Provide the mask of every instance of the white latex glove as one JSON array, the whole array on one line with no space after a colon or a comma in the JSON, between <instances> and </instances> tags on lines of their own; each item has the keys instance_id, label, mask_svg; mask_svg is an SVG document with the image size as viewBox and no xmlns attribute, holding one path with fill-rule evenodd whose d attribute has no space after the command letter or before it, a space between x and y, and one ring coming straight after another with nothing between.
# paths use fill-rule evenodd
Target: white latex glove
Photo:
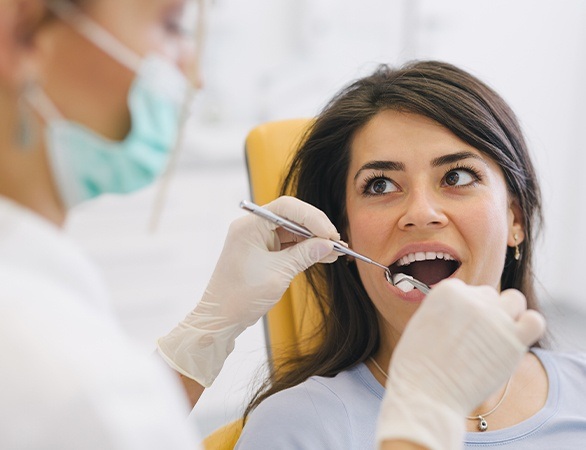
<instances>
[{"instance_id":1,"label":"white latex glove","mask_svg":"<svg viewBox=\"0 0 586 450\"><path fill-rule=\"evenodd\" d=\"M210 386L221 369L226 358L234 348L235 339L241 332L254 323L277 303L295 276L317 262L334 262L339 254L333 251L333 243L330 239L338 240L340 236L334 226L322 211L293 197L281 197L265 206L271 211L308 228L313 234L328 239L314 238L305 240L284 230L271 222L251 214L238 219L231 224L221 255L202 299L194 310L166 336L159 339L157 349L170 366L179 372L206 387ZM287 243L303 240L283 250Z\"/></svg>"},{"instance_id":2,"label":"white latex glove","mask_svg":"<svg viewBox=\"0 0 586 450\"><path fill-rule=\"evenodd\" d=\"M507 381L531 344L541 337L545 329L545 321L538 312L526 309L526 298L517 290L507 290L500 293L487 286L475 287L466 285L461 280L444 280L433 288L408 324L392 355L385 395L382 403L377 430L377 441L379 445L385 440L404 440L432 449L450 450L462 448L465 428L465 417L492 393Z\"/></svg>"}]
</instances>

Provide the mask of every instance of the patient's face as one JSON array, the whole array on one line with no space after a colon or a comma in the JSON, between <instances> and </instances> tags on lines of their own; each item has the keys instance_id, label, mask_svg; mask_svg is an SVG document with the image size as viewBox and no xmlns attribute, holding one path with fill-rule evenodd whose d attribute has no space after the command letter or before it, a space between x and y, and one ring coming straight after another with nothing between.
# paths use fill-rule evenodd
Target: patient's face
<instances>
[{"instance_id":1,"label":"patient's face","mask_svg":"<svg viewBox=\"0 0 586 450\"><path fill-rule=\"evenodd\" d=\"M430 119L417 115L386 110L378 114L353 138L346 197L349 226L347 231L351 248L391 267L391 271L409 274L430 285L448 277L456 277L472 285L488 285L498 288L505 259L507 245L514 245L513 224L516 220L510 202L502 172L493 160L459 139L449 131ZM383 269L357 261L359 273L367 292L377 308L384 330L397 338L424 296L417 290L406 293L386 282Z\"/></svg>"}]
</instances>

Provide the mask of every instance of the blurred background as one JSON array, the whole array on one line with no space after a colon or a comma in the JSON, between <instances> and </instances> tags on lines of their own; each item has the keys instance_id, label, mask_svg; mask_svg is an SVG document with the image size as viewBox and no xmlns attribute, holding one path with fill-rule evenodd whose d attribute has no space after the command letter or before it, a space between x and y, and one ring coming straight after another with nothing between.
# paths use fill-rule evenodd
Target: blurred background
<instances>
[{"instance_id":1,"label":"blurred background","mask_svg":"<svg viewBox=\"0 0 586 450\"><path fill-rule=\"evenodd\" d=\"M80 207L69 219L68 230L95 259L113 293L115 306L128 333L148 352L154 351L156 338L169 330L194 307L204 290L220 252L230 221L243 214L237 204L249 195L242 148L247 132L258 123L277 119L313 116L338 89L384 62L395 66L414 59L439 59L459 65L488 83L509 102L524 128L541 179L545 205L545 226L536 252L537 274L541 287L542 304L552 330L552 346L566 350L586 349L586 307L579 283L585 266L580 255L586 252L585 214L586 194L583 172L586 162L584 135L586 124L586 2L578 0L370 0L215 0L209 9L208 31L203 64L204 87L190 121L180 164L171 181L157 232L148 232L158 185L125 198L107 197ZM203 436L240 415L267 358L261 322L242 334L220 377L211 389L207 390L189 419Z\"/></svg>"}]
</instances>

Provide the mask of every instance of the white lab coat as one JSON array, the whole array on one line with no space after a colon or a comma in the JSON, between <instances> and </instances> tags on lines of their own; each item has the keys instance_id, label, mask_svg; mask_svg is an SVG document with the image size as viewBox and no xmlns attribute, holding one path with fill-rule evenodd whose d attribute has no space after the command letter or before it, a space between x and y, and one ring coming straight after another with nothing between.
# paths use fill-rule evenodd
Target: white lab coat
<instances>
[{"instance_id":1,"label":"white lab coat","mask_svg":"<svg viewBox=\"0 0 586 450\"><path fill-rule=\"evenodd\" d=\"M41 218L0 196L0 449L111 450L197 449L198 438L187 425L188 406L177 379L154 355L146 355L126 337L109 310L107 296L95 269L60 230Z\"/></svg>"}]
</instances>

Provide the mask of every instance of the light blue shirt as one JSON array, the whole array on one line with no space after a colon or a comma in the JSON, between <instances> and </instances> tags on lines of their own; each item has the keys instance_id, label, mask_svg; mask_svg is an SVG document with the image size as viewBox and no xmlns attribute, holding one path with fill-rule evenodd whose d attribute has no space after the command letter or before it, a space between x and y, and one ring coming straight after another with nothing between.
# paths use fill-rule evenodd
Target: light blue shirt
<instances>
[{"instance_id":1,"label":"light blue shirt","mask_svg":"<svg viewBox=\"0 0 586 450\"><path fill-rule=\"evenodd\" d=\"M364 364L359 365L332 378L313 377L295 387L280 392L263 401L250 416L247 424L237 445L237 450L264 449L374 449L376 423L384 389ZM586 449L586 354L567 354L535 349L534 352L545 368L548 379L549 391L545 406L532 417L510 428L493 431L465 433L465 448L494 447L501 449Z\"/></svg>"}]
</instances>

